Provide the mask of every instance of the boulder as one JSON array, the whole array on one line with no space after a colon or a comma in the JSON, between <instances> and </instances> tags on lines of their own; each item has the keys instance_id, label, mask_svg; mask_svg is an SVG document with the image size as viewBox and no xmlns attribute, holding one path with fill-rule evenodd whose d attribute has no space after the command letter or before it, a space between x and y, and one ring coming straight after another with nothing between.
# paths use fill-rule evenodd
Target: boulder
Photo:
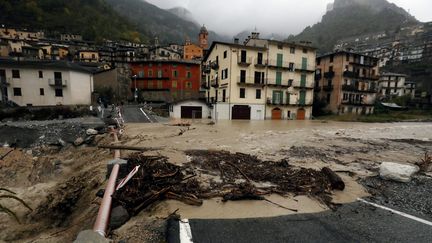
<instances>
[{"instance_id":1,"label":"boulder","mask_svg":"<svg viewBox=\"0 0 432 243\"><path fill-rule=\"evenodd\" d=\"M383 179L388 180L392 180L400 182L407 182L411 181L411 176L419 171L419 167L415 165L408 164L404 164L392 162L383 162L380 167L380 177Z\"/></svg>"},{"instance_id":2,"label":"boulder","mask_svg":"<svg viewBox=\"0 0 432 243\"><path fill-rule=\"evenodd\" d=\"M63 139L59 138L58 141L58 145L62 146L62 147L66 146L66 143Z\"/></svg>"},{"instance_id":3,"label":"boulder","mask_svg":"<svg viewBox=\"0 0 432 243\"><path fill-rule=\"evenodd\" d=\"M130 218L130 217L126 209L122 206L118 206L114 208L111 213L110 224L110 228L114 229L118 228L128 221Z\"/></svg>"},{"instance_id":4,"label":"boulder","mask_svg":"<svg viewBox=\"0 0 432 243\"><path fill-rule=\"evenodd\" d=\"M87 129L86 132L87 135L97 135L99 132L97 130L93 129Z\"/></svg>"},{"instance_id":5,"label":"boulder","mask_svg":"<svg viewBox=\"0 0 432 243\"><path fill-rule=\"evenodd\" d=\"M80 137L78 138L74 141L74 145L77 146L79 146L83 144L84 143L84 139Z\"/></svg>"}]
</instances>

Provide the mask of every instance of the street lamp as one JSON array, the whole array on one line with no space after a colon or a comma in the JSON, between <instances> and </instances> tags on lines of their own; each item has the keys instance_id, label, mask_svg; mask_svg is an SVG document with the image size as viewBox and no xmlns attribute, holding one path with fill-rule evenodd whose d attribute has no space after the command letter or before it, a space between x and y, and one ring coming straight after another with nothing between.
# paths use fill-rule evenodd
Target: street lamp
<instances>
[{"instance_id":1,"label":"street lamp","mask_svg":"<svg viewBox=\"0 0 432 243\"><path fill-rule=\"evenodd\" d=\"M136 78L137 80L137 76L136 74L132 76L134 79L134 89L135 87L134 95L134 99L135 103L137 102L138 94L137 86L137 82Z\"/></svg>"}]
</instances>

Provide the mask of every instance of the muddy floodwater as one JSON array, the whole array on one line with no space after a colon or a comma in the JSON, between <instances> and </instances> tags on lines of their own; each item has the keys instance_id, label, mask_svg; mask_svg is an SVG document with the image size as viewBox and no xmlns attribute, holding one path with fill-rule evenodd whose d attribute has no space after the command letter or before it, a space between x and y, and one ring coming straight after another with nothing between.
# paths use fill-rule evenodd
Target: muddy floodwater
<instances>
[{"instance_id":1,"label":"muddy floodwater","mask_svg":"<svg viewBox=\"0 0 432 243\"><path fill-rule=\"evenodd\" d=\"M310 121L219 121L213 125L209 125L209 121L181 121L192 124L188 127L173 126L180 121L164 124L128 124L122 141L128 145L160 148L154 154L167 156L171 162L181 165L187 163L191 159L183 152L191 149L214 150L226 150L234 153L238 152L255 155L261 159L274 161L282 159L288 160L290 164L302 167L320 169L325 166L337 171L347 184L347 188L342 192L335 192L333 196L333 202L338 203L354 202L358 197L363 197L368 195L364 188L358 184L358 180L363 177L376 175L381 161L391 161L407 163L416 163L425 151L432 151L432 123L353 123ZM187 218L213 218L260 217L273 216L293 213L264 201L256 202L245 201L224 203L217 199L213 199L206 202L200 208L184 205L176 201L165 201L154 208L149 214L161 217L179 209L179 214ZM270 198L285 206L298 209L300 213L304 213L321 211L328 209L313 199L303 198L299 200L293 197L285 198L271 195Z\"/></svg>"}]
</instances>

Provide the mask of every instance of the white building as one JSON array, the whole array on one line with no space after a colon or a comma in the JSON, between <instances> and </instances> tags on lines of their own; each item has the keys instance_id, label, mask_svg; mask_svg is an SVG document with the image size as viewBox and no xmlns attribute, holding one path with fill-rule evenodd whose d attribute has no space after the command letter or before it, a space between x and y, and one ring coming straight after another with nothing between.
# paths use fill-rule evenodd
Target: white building
<instances>
[{"instance_id":1,"label":"white building","mask_svg":"<svg viewBox=\"0 0 432 243\"><path fill-rule=\"evenodd\" d=\"M380 75L379 86L379 93L384 96L401 96L405 95L406 85L406 83L405 85L407 75L403 74L393 73L383 73Z\"/></svg>"},{"instance_id":2,"label":"white building","mask_svg":"<svg viewBox=\"0 0 432 243\"><path fill-rule=\"evenodd\" d=\"M314 48L309 46L271 40L259 39L259 33L252 33L252 37L246 40L244 44L235 43L213 42L204 60L204 71L206 75L206 82L203 86L207 88L207 101L213 104L212 117L216 119L249 119L253 120L276 119L310 119L312 113L313 91L315 64L316 53Z\"/></svg>"},{"instance_id":3,"label":"white building","mask_svg":"<svg viewBox=\"0 0 432 243\"><path fill-rule=\"evenodd\" d=\"M66 105L91 105L91 97L93 90L93 76L92 72L85 68L73 63L58 61L22 61L0 60L0 100L4 102L9 101L13 102L20 106L43 106Z\"/></svg>"},{"instance_id":4,"label":"white building","mask_svg":"<svg viewBox=\"0 0 432 243\"><path fill-rule=\"evenodd\" d=\"M188 100L184 101L181 101L170 105L170 110L169 110L171 119L172 118L179 119L205 119L211 116L211 111L205 102L196 100Z\"/></svg>"}]
</instances>

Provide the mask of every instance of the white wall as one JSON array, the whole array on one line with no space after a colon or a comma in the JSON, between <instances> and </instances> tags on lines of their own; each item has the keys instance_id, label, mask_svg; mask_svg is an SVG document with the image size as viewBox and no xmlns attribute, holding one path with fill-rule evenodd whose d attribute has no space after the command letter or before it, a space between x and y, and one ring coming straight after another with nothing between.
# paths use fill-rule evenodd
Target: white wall
<instances>
[{"instance_id":1,"label":"white wall","mask_svg":"<svg viewBox=\"0 0 432 243\"><path fill-rule=\"evenodd\" d=\"M91 95L93 91L93 78L92 74L73 71L56 70L40 68L41 69L5 68L0 67L6 71L6 77L9 83L8 88L8 99L16 103L21 106L25 106L28 104L35 106L50 106L62 104L63 105L91 105ZM55 87L48 84L50 79L54 81L54 72L62 72L62 80L67 83L63 90L63 97L55 97ZM12 78L12 70L20 70L20 78ZM21 88L22 96L14 96L14 88ZM43 71L43 78L39 78L39 71ZM44 91L44 95L40 95L40 91L41 87Z\"/></svg>"},{"instance_id":2,"label":"white wall","mask_svg":"<svg viewBox=\"0 0 432 243\"><path fill-rule=\"evenodd\" d=\"M185 102L180 102L170 106L170 117L173 118L180 119L181 117L181 107L184 106L198 106L202 107L202 117L203 119L207 119L208 116L211 115L211 111L207 105L203 102L197 101L183 101Z\"/></svg>"}]
</instances>

